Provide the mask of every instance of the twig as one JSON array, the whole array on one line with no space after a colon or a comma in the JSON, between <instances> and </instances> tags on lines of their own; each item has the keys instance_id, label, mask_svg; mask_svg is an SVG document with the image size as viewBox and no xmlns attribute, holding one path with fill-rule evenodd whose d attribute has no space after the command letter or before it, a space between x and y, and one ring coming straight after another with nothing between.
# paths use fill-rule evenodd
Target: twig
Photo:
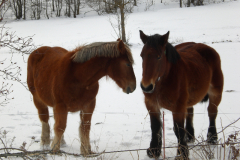
<instances>
[{"instance_id":1,"label":"twig","mask_svg":"<svg viewBox=\"0 0 240 160\"><path fill-rule=\"evenodd\" d=\"M225 143L226 143L225 139L224 130L222 129L223 136L224 142L224 146L223 144L224 150L224 155L223 159L225 160ZM221 126L223 129L222 123L222 119L220 117L221 122Z\"/></svg>"},{"instance_id":2,"label":"twig","mask_svg":"<svg viewBox=\"0 0 240 160\"><path fill-rule=\"evenodd\" d=\"M63 154L78 157L84 157L84 155L82 154L71 153L60 150L56 152L55 152L51 150L44 150L28 151L15 148L0 148L0 150L8 149L22 151L20 152L12 153L8 153L0 154L0 157L18 156L38 156L42 154ZM145 149L132 149L128 150L110 151L107 152L105 151L99 154L108 154L122 152L127 152L140 151L147 150L147 148L143 148ZM210 146L207 144L205 145L188 145L193 147L200 146ZM92 157L100 155L98 154L91 154L88 156L86 157ZM163 147L166 148L178 148L178 146L170 146L168 147ZM235 142L237 143L228 143L231 144L240 144L240 142ZM225 145L223 144L212 144L215 145Z\"/></svg>"}]
</instances>

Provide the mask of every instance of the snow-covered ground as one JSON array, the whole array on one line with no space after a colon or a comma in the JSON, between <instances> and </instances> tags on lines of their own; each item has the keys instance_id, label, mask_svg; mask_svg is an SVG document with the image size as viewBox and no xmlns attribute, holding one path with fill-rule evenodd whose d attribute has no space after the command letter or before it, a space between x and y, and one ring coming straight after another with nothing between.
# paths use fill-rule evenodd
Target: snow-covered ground
<instances>
[{"instance_id":1,"label":"snow-covered ground","mask_svg":"<svg viewBox=\"0 0 240 160\"><path fill-rule=\"evenodd\" d=\"M164 34L170 30L170 41L175 45L179 43L190 41L204 43L212 47L220 54L222 62L222 68L224 75L224 89L222 101L219 107L219 113L216 120L218 132L224 127L233 122L240 117L240 74L239 70L240 64L240 23L239 19L240 15L240 1L231 1L227 2L214 4L208 4L204 6L185 8L179 8L178 3L172 2L162 4L158 3L151 10L146 12L142 11L141 7L135 8L134 13L130 14L127 22L126 29L127 33L130 37L131 50L135 60L134 70L137 80L137 85L140 84L142 71L140 53L143 45L139 37L139 30L143 30L145 34ZM90 137L92 148L95 152L140 149L145 149L149 147L151 136L149 117L143 101L144 97L139 85L133 93L128 95L122 92L111 79L102 78L100 81L100 88L97 98L96 108L92 120L92 124ZM40 20L10 21L6 25L19 36L24 37L34 35L33 40L36 45L59 46L71 50L81 44L99 41L113 41L117 38L108 20L108 16L102 16L92 15L88 16L75 18L53 18L49 20ZM12 147L19 148L25 141L28 150L40 150L40 143L33 142L32 137L35 137L36 141L40 141L41 129L41 125L30 92L18 83L10 82L14 83L13 92L10 96L15 98L6 106L0 108L0 132L7 131L7 135L5 144ZM80 153L80 141L78 135L78 129L80 120L79 113L69 113L65 137L68 146L61 149L67 152L74 153ZM196 104L194 112L195 137L200 141L202 136L206 139L208 124L207 104ZM137 151L114 153L108 153L92 159L117 159L121 160L136 159L149 159L146 154L145 150ZM166 146L177 146L177 140L172 129L173 125L171 112L165 110L166 142ZM23 57L16 54L12 57L1 49L0 60L12 58L12 61L22 68L22 80L26 82L26 65L27 56ZM236 130L239 130L240 122L238 122L225 130L224 134L228 135ZM48 159L74 159L74 156L47 156ZM166 149L166 157L173 157L176 153L176 149ZM192 150L189 155L194 159L200 159ZM51 128L53 128L54 120L51 116L50 121ZM219 135L219 139L223 139L223 133ZM233 92L225 92L228 90L233 90ZM0 142L0 148L4 147ZM214 159L220 159L216 155ZM54 133L51 130L52 138ZM10 140L15 137L13 142ZM50 112L52 116L52 108Z\"/></svg>"}]
</instances>

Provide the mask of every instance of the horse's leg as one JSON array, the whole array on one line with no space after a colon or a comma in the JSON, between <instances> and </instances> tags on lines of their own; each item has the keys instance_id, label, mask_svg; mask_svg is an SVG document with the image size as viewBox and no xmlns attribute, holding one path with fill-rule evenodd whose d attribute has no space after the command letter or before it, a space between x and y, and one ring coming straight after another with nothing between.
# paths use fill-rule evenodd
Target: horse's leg
<instances>
[{"instance_id":1,"label":"horse's leg","mask_svg":"<svg viewBox=\"0 0 240 160\"><path fill-rule=\"evenodd\" d=\"M208 143L213 143L213 144L217 142L218 136L217 138L217 133L215 121L217 116L218 109L217 109L219 104L220 104L222 96L223 86L223 75L221 70L219 67L219 69L214 71L213 74L211 84L208 92L209 98L208 114L209 118L209 125L207 137Z\"/></svg>"},{"instance_id":2,"label":"horse's leg","mask_svg":"<svg viewBox=\"0 0 240 160\"><path fill-rule=\"evenodd\" d=\"M148 111L149 111L151 126L152 135L151 139L150 146L147 151L148 156L151 158L157 158L159 157L161 153L162 139L162 123L160 117L160 111L158 107L154 105L149 101L145 99L145 103Z\"/></svg>"},{"instance_id":3,"label":"horse's leg","mask_svg":"<svg viewBox=\"0 0 240 160\"><path fill-rule=\"evenodd\" d=\"M186 111L182 109L183 110L178 110L177 112L173 112L174 129L175 134L178 139L178 147L177 154L182 156L178 159L184 159L184 160L188 159L188 157L189 153L188 148L185 137L185 132L184 125L185 117L185 113ZM182 108L180 107L179 107L180 109Z\"/></svg>"},{"instance_id":4,"label":"horse's leg","mask_svg":"<svg viewBox=\"0 0 240 160\"><path fill-rule=\"evenodd\" d=\"M61 144L60 145L61 147L65 147L66 146L66 142L64 138L64 134L63 133L61 140Z\"/></svg>"},{"instance_id":5,"label":"horse's leg","mask_svg":"<svg viewBox=\"0 0 240 160\"><path fill-rule=\"evenodd\" d=\"M221 95L217 95L219 96L209 94L209 104L208 109L209 123L210 121L207 135L207 139L208 143L216 144L215 143L217 142L218 136L217 137L216 123L215 123L218 111L218 109L217 109L219 104L221 100ZM211 88L210 90L212 91L216 89L217 88L213 89L214 88L210 87Z\"/></svg>"},{"instance_id":6,"label":"horse's leg","mask_svg":"<svg viewBox=\"0 0 240 160\"><path fill-rule=\"evenodd\" d=\"M89 134L91 126L91 120L92 116L95 106L96 100L94 99L88 106L84 107L80 114L81 122L79 129L79 134L81 141L81 145L80 149L82 154L85 155L87 155L93 153L91 150L91 148Z\"/></svg>"},{"instance_id":7,"label":"horse's leg","mask_svg":"<svg viewBox=\"0 0 240 160\"><path fill-rule=\"evenodd\" d=\"M33 97L33 100L36 107L38 111L39 118L42 124L41 142L41 146L45 147L44 146L48 147L50 143L50 128L48 123L49 117L49 113L47 105L46 105L39 100L35 97Z\"/></svg>"},{"instance_id":8,"label":"horse's leg","mask_svg":"<svg viewBox=\"0 0 240 160\"><path fill-rule=\"evenodd\" d=\"M186 138L187 142L194 142L195 139L194 134L193 119L193 111L194 111L193 107L189 108L187 110L188 113L186 117L186 128L185 126L186 130L187 134L186 133L187 137Z\"/></svg>"},{"instance_id":9,"label":"horse's leg","mask_svg":"<svg viewBox=\"0 0 240 160\"><path fill-rule=\"evenodd\" d=\"M53 141L51 145L52 150L54 151L58 151L60 148L61 143L63 136L64 131L65 131L67 120L67 113L68 115L67 107L64 105L59 104L55 106L53 112L54 110L54 117L55 121L54 128L54 133L55 133Z\"/></svg>"}]
</instances>

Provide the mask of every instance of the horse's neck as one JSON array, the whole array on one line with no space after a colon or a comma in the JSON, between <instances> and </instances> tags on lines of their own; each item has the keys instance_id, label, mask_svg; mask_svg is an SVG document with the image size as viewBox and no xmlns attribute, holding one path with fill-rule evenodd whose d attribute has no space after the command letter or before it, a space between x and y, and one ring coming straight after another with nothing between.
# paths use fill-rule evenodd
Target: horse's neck
<instances>
[{"instance_id":1,"label":"horse's neck","mask_svg":"<svg viewBox=\"0 0 240 160\"><path fill-rule=\"evenodd\" d=\"M106 58L100 58L102 59L97 58L93 58L81 64L80 63L76 65L76 67L74 70L74 75L77 79L81 83L88 85L94 84L95 83L104 76L106 76L106 74L108 59Z\"/></svg>"},{"instance_id":2,"label":"horse's neck","mask_svg":"<svg viewBox=\"0 0 240 160\"><path fill-rule=\"evenodd\" d=\"M168 62L167 61L165 71L163 77L164 78L165 77L166 79L169 75L171 71L172 68L173 70L172 65L172 64Z\"/></svg>"}]
</instances>

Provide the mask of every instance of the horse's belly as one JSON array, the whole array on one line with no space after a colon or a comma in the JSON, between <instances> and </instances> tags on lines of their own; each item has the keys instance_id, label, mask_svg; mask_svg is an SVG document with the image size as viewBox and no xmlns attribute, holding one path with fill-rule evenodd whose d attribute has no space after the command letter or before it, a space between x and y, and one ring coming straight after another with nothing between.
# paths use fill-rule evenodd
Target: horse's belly
<instances>
[{"instance_id":1,"label":"horse's belly","mask_svg":"<svg viewBox=\"0 0 240 160\"><path fill-rule=\"evenodd\" d=\"M43 91L38 91L32 96L37 97L38 97L38 99L42 101L45 105L52 107L54 107L55 102L54 101L54 97L53 99L52 95L49 94L49 91L45 90L42 88L39 89L39 90L43 89Z\"/></svg>"},{"instance_id":2,"label":"horse's belly","mask_svg":"<svg viewBox=\"0 0 240 160\"><path fill-rule=\"evenodd\" d=\"M201 86L195 90L190 92L189 93L189 97L187 102L188 106L192 106L198 103L203 100L203 99L206 95L208 91L209 87L209 84L208 84Z\"/></svg>"},{"instance_id":3,"label":"horse's belly","mask_svg":"<svg viewBox=\"0 0 240 160\"><path fill-rule=\"evenodd\" d=\"M73 101L70 103L68 103L67 108L68 112L77 112L83 110L83 108L88 107L96 107L94 106L90 106L91 102L96 99L94 98L96 97L94 97L87 99L82 99L81 101L81 97L79 100Z\"/></svg>"}]
</instances>

